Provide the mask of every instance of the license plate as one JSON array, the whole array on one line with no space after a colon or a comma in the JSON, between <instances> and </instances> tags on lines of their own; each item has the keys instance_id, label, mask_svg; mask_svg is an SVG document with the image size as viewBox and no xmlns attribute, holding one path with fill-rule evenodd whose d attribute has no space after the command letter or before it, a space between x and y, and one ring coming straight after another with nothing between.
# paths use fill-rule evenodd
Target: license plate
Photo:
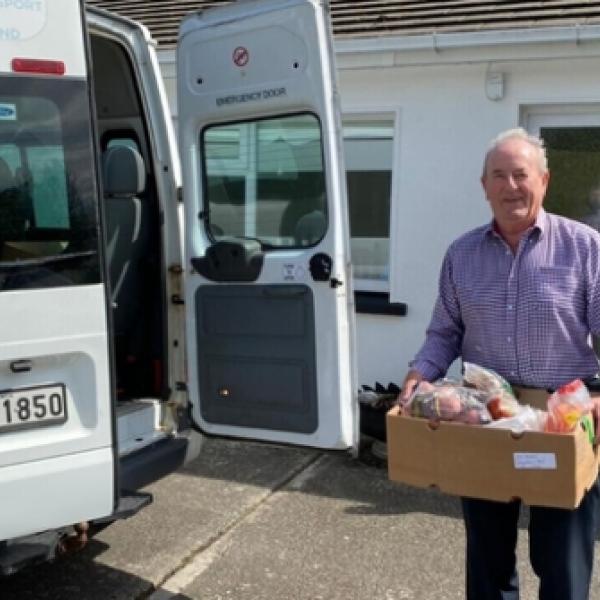
<instances>
[{"instance_id":1,"label":"license plate","mask_svg":"<svg viewBox=\"0 0 600 600\"><path fill-rule=\"evenodd\" d=\"M67 419L66 393L64 384L55 384L42 386L0 391L0 432L64 423Z\"/></svg>"}]
</instances>

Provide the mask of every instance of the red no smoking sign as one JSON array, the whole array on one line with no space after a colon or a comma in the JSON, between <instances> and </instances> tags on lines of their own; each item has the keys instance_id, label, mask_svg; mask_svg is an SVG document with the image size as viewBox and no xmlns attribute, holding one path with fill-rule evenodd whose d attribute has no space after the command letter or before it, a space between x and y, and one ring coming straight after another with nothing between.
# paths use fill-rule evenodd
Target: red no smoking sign
<instances>
[{"instance_id":1,"label":"red no smoking sign","mask_svg":"<svg viewBox=\"0 0 600 600\"><path fill-rule=\"evenodd\" d=\"M238 67L242 67L246 65L249 61L249 53L246 47L239 46L235 48L232 55L233 61Z\"/></svg>"}]
</instances>

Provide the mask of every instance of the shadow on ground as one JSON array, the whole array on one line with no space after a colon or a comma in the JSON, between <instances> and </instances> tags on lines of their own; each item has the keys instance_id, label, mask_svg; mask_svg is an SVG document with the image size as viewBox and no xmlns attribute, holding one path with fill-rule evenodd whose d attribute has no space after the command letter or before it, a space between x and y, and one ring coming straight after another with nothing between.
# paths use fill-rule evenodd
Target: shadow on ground
<instances>
[{"instance_id":1,"label":"shadow on ground","mask_svg":"<svg viewBox=\"0 0 600 600\"><path fill-rule=\"evenodd\" d=\"M24 569L10 577L0 580L0 597L4 600L65 600L69 599L86 600L130 600L144 597L153 590L152 583L122 570L100 564L95 559L107 550L108 546L102 542L92 539L83 550L76 554L61 557L52 562L32 566ZM190 600L185 596L180 596L177 600Z\"/></svg>"}]
</instances>

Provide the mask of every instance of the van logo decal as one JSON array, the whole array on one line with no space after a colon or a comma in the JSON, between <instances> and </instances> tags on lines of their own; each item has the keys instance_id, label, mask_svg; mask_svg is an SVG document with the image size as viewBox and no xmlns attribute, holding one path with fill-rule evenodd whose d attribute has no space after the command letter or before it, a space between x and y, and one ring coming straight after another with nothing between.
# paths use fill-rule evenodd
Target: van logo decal
<instances>
[{"instance_id":1,"label":"van logo decal","mask_svg":"<svg viewBox=\"0 0 600 600\"><path fill-rule=\"evenodd\" d=\"M247 65L249 61L249 53L246 47L238 46L233 52L233 62L239 67L243 67Z\"/></svg>"},{"instance_id":2,"label":"van logo decal","mask_svg":"<svg viewBox=\"0 0 600 600\"><path fill-rule=\"evenodd\" d=\"M0 121L12 121L16 120L17 116L16 109L16 105L12 104L0 103Z\"/></svg>"},{"instance_id":3,"label":"van logo decal","mask_svg":"<svg viewBox=\"0 0 600 600\"><path fill-rule=\"evenodd\" d=\"M0 42L22 40L31 38L38 34L44 27L46 23L47 0L0 0Z\"/></svg>"}]
</instances>

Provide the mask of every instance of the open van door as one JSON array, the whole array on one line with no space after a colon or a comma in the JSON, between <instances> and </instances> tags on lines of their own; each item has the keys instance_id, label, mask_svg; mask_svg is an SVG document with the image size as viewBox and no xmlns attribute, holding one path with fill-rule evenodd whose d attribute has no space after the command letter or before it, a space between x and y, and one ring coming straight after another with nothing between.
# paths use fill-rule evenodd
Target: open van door
<instances>
[{"instance_id":1,"label":"open van door","mask_svg":"<svg viewBox=\"0 0 600 600\"><path fill-rule=\"evenodd\" d=\"M188 17L181 25L178 49L178 108L180 152L183 166L186 251L186 309L189 393L195 422L208 433L327 448L356 448L358 436L358 407L355 401L353 302L349 253L345 183L330 26L325 2L314 0L263 0L241 2Z\"/></svg>"}]
</instances>

